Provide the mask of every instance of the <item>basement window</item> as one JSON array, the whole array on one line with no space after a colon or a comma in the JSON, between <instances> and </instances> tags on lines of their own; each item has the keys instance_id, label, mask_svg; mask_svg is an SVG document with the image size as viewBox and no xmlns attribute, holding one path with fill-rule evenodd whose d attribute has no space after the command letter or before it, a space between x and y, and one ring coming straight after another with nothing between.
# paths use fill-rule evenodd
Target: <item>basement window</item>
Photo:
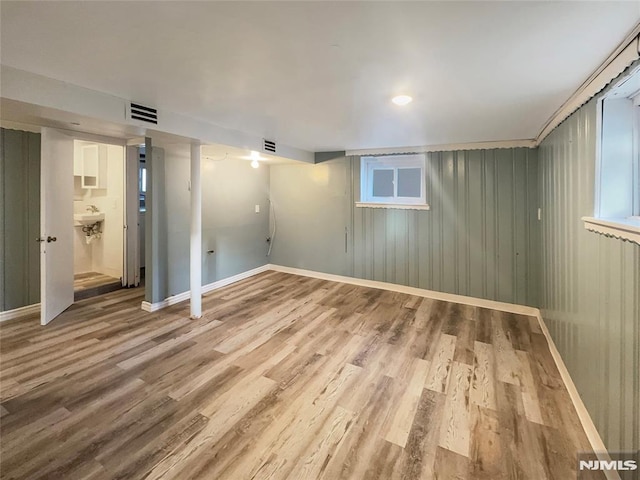
<instances>
[{"instance_id":1,"label":"basement window","mask_svg":"<svg viewBox=\"0 0 640 480\"><path fill-rule=\"evenodd\" d=\"M139 212L146 212L146 198L147 182L147 178L146 159L144 154L140 154L139 169L139 178L138 176L139 184Z\"/></svg>"},{"instance_id":2,"label":"basement window","mask_svg":"<svg viewBox=\"0 0 640 480\"><path fill-rule=\"evenodd\" d=\"M598 103L598 140L597 155L595 217L583 217L586 229L602 234L634 242L640 244L640 68L621 79Z\"/></svg>"},{"instance_id":3,"label":"basement window","mask_svg":"<svg viewBox=\"0 0 640 480\"><path fill-rule=\"evenodd\" d=\"M426 202L426 193L425 182L426 176L424 155L387 155L389 156L367 157L361 157L361 190L360 201L355 204L359 207L430 209Z\"/></svg>"}]
</instances>

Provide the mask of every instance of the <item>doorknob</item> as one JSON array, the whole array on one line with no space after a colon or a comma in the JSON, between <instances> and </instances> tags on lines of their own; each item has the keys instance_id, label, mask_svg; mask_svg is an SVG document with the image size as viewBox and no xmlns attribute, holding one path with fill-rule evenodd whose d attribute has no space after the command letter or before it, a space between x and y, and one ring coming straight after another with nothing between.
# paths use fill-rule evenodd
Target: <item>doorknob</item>
<instances>
[{"instance_id":1,"label":"doorknob","mask_svg":"<svg viewBox=\"0 0 640 480\"><path fill-rule=\"evenodd\" d=\"M46 243L56 242L57 240L57 238L56 237L48 236L46 240L48 242Z\"/></svg>"}]
</instances>

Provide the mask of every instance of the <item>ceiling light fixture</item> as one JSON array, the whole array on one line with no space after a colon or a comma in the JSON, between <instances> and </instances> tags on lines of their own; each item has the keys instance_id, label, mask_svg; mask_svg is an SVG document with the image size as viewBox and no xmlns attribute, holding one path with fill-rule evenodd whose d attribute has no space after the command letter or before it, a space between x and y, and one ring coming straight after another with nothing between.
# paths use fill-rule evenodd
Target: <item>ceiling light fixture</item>
<instances>
[{"instance_id":1,"label":"ceiling light fixture","mask_svg":"<svg viewBox=\"0 0 640 480\"><path fill-rule=\"evenodd\" d=\"M266 161L269 159L268 158L261 156L260 152L256 151L250 151L250 154L247 156L238 157L247 160L251 160L251 163L250 163L253 168L258 168L260 165L260 161Z\"/></svg>"},{"instance_id":2,"label":"ceiling light fixture","mask_svg":"<svg viewBox=\"0 0 640 480\"><path fill-rule=\"evenodd\" d=\"M397 105L402 106L406 105L409 103L413 100L411 96L405 95L399 95L392 98L392 102Z\"/></svg>"}]
</instances>

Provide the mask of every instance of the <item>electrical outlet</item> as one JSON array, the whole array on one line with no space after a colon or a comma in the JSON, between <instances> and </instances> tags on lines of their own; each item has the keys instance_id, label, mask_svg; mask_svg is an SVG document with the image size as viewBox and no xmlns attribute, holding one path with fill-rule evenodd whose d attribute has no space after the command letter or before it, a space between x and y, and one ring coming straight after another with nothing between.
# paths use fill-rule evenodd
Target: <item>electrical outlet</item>
<instances>
[{"instance_id":1,"label":"electrical outlet","mask_svg":"<svg viewBox=\"0 0 640 480\"><path fill-rule=\"evenodd\" d=\"M257 204L255 206L255 213L260 213L260 206L261 205Z\"/></svg>"}]
</instances>

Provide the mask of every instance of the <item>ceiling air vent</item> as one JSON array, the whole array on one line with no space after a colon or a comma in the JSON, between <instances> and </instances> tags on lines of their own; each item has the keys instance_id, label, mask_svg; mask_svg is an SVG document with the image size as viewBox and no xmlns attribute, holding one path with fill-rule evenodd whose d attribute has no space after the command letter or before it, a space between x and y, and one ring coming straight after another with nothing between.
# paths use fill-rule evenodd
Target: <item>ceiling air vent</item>
<instances>
[{"instance_id":1,"label":"ceiling air vent","mask_svg":"<svg viewBox=\"0 0 640 480\"><path fill-rule=\"evenodd\" d=\"M263 139L263 148L264 152L272 153L276 153L276 145L275 141L271 141L269 140Z\"/></svg>"},{"instance_id":2,"label":"ceiling air vent","mask_svg":"<svg viewBox=\"0 0 640 480\"><path fill-rule=\"evenodd\" d=\"M129 115L130 119L138 120L140 121L157 125L158 121L157 109L137 104L132 102L130 105Z\"/></svg>"}]
</instances>

